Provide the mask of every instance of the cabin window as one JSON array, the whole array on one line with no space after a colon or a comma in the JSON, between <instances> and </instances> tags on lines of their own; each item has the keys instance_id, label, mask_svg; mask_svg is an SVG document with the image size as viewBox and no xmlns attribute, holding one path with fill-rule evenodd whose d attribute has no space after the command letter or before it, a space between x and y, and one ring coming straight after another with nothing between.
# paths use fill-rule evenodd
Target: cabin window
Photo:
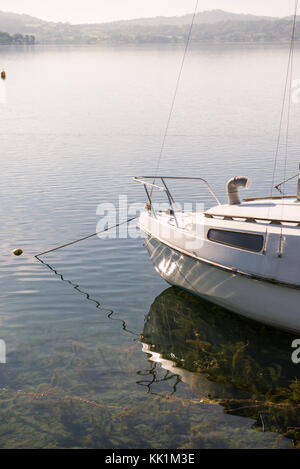
<instances>
[{"instance_id":1,"label":"cabin window","mask_svg":"<svg viewBox=\"0 0 300 469\"><path fill-rule=\"evenodd\" d=\"M222 244L254 252L260 252L263 247L263 236L255 234L242 232L231 231L215 229L210 229L207 236L209 240Z\"/></svg>"}]
</instances>

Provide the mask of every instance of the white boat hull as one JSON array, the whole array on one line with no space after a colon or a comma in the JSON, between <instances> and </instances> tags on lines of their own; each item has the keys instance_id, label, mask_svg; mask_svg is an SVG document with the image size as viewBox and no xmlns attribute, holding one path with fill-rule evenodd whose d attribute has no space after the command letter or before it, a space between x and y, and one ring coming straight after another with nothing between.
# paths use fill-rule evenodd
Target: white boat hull
<instances>
[{"instance_id":1,"label":"white boat hull","mask_svg":"<svg viewBox=\"0 0 300 469\"><path fill-rule=\"evenodd\" d=\"M223 269L174 249L155 238L145 233L146 241L146 246L149 252L151 260L156 270L162 278L172 285L177 286L214 303L246 317L272 326L294 332L300 332L300 290L262 280L249 277Z\"/></svg>"}]
</instances>

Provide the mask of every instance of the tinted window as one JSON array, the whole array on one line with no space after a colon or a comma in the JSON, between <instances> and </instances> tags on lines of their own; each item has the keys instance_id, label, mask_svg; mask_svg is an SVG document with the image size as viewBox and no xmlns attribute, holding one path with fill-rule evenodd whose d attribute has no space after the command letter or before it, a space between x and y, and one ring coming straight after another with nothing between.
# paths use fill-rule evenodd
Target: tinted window
<instances>
[{"instance_id":1,"label":"tinted window","mask_svg":"<svg viewBox=\"0 0 300 469\"><path fill-rule=\"evenodd\" d=\"M263 236L259 235L240 232L229 231L225 230L210 229L208 233L208 239L215 242L251 251L258 252L262 251L263 243Z\"/></svg>"}]
</instances>

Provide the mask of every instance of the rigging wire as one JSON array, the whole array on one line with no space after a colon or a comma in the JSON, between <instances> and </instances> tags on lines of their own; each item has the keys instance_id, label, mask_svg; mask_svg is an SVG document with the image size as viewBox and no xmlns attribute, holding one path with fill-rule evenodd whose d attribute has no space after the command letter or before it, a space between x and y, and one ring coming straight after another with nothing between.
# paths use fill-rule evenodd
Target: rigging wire
<instances>
[{"instance_id":1,"label":"rigging wire","mask_svg":"<svg viewBox=\"0 0 300 469\"><path fill-rule=\"evenodd\" d=\"M290 67L289 88L288 105L287 118L286 135L285 146L285 150L284 173L284 180L286 179L286 173L288 154L289 135L290 123L291 98L292 82L293 75L294 51L295 36L297 16L298 2L298 0L295 0L295 12L294 17L292 34L291 43L291 54ZM283 193L285 196L285 183L284 181L283 187Z\"/></svg>"},{"instance_id":2,"label":"rigging wire","mask_svg":"<svg viewBox=\"0 0 300 469\"><path fill-rule=\"evenodd\" d=\"M293 64L294 48L295 36L297 16L298 4L298 0L295 0L295 6L293 23L291 39L289 54L288 59L287 71L285 81L284 91L281 111L280 115L280 119L278 135L275 154L273 170L271 188L270 196L272 198L275 179L275 175L277 167L282 130L284 114L287 95L289 84L289 96L290 98L291 92L291 85ZM288 121L287 126L289 126L290 104L290 99L289 99L288 108ZM288 140L288 135L286 141L286 147ZM287 149L286 151L286 161L287 159Z\"/></svg>"},{"instance_id":3,"label":"rigging wire","mask_svg":"<svg viewBox=\"0 0 300 469\"><path fill-rule=\"evenodd\" d=\"M299 177L299 170L298 173L294 175L274 186L275 189L278 190L283 196L283 193L280 188L280 186L287 182L289 182L291 180L297 178L295 177Z\"/></svg>"},{"instance_id":4,"label":"rigging wire","mask_svg":"<svg viewBox=\"0 0 300 469\"><path fill-rule=\"evenodd\" d=\"M187 54L191 39L196 16L198 9L199 0L196 0L196 3L193 15L191 24L189 29L188 36L183 55L179 72L177 79L174 93L168 117L164 135L159 155L155 172L155 176L153 182L155 184L159 169L161 160L165 146L166 140L168 133L173 112L175 104L176 99L178 92L184 66ZM150 197L152 196L153 190L153 186L151 189Z\"/></svg>"},{"instance_id":5,"label":"rigging wire","mask_svg":"<svg viewBox=\"0 0 300 469\"><path fill-rule=\"evenodd\" d=\"M293 74L294 50L295 36L297 17L298 4L298 0L295 0L295 8L293 24L292 35L291 40L289 64L287 76L289 76L288 82L289 86L288 100L287 107L287 119L286 130L285 147L284 170L284 180L282 192L284 198L285 195L286 177L288 154L289 136L290 124L291 98L292 82ZM283 228L281 224L279 245L278 256L281 257L282 255L282 242ZM284 209L284 199L283 201L281 211L281 219L283 219Z\"/></svg>"},{"instance_id":6,"label":"rigging wire","mask_svg":"<svg viewBox=\"0 0 300 469\"><path fill-rule=\"evenodd\" d=\"M293 67L294 47L298 5L299 0L295 0L294 15L288 60L285 82L282 104L280 116L279 128L276 146L274 161L270 194L271 199L273 195L273 189L279 189L279 186L283 185L282 195L284 198L285 192L285 183L292 178L286 179L286 171L288 155L289 126L290 122L291 93L292 83ZM284 176L284 181L276 186L274 188L275 177L277 167L279 152L282 131L285 109L287 98L287 94L289 94L287 120L286 136L285 145ZM268 230L268 224L266 228L264 240L263 254L265 254L266 250ZM281 257L282 253L282 227L281 229L278 256ZM268 209L268 219L270 216L271 204ZM282 219L283 217L283 206L282 208Z\"/></svg>"}]
</instances>

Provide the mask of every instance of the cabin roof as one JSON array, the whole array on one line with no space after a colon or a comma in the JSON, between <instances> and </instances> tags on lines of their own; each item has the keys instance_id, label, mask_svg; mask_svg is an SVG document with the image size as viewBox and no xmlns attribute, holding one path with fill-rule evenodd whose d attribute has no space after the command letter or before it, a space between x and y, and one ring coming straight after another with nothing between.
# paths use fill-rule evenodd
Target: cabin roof
<instances>
[{"instance_id":1,"label":"cabin roof","mask_svg":"<svg viewBox=\"0 0 300 469\"><path fill-rule=\"evenodd\" d=\"M227 204L215 206L205 212L206 216L236 217L251 219L257 219L274 221L275 222L300 223L300 202L294 197L290 197L286 198L268 198L246 199L239 204L235 205L229 205Z\"/></svg>"}]
</instances>

